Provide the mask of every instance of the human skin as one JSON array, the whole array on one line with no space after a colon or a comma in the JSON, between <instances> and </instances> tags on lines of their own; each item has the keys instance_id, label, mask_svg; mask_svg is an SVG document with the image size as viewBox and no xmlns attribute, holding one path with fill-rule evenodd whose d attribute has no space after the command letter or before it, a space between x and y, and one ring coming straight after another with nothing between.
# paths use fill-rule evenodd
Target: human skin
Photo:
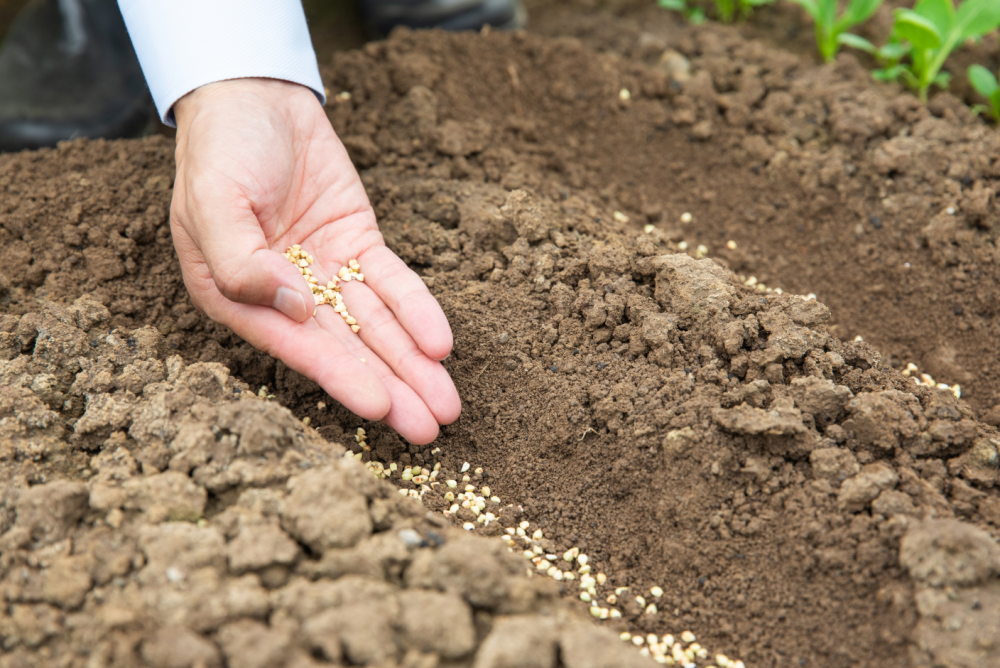
<instances>
[{"instance_id":1,"label":"human skin","mask_svg":"<svg viewBox=\"0 0 1000 668\"><path fill-rule=\"evenodd\" d=\"M456 388L440 361L449 355L454 340L447 318L420 278L384 245L373 211L358 174L313 92L297 84L267 79L237 79L205 85L181 98L173 107L177 122L176 173L170 219L172 235L187 289L195 306L214 320L232 329L240 337L318 383L328 394L363 419L382 420L414 444L427 444L437 437L440 425L454 422L462 408ZM322 285L352 258L357 258L366 281L341 283L344 302L361 327L357 335L330 306L316 306L303 276L281 253L298 243L316 259L311 268Z\"/></svg>"}]
</instances>

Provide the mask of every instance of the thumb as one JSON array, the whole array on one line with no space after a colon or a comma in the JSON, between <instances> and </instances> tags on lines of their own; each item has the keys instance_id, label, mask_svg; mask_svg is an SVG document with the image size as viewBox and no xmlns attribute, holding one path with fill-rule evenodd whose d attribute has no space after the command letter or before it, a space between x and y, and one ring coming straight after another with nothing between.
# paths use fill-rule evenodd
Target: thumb
<instances>
[{"instance_id":1,"label":"thumb","mask_svg":"<svg viewBox=\"0 0 1000 668\"><path fill-rule=\"evenodd\" d=\"M315 306L313 295L299 271L282 254L264 247L231 250L223 258L212 258L206 253L206 260L218 290L229 300L240 303L271 306L296 322L302 322L312 316Z\"/></svg>"}]
</instances>

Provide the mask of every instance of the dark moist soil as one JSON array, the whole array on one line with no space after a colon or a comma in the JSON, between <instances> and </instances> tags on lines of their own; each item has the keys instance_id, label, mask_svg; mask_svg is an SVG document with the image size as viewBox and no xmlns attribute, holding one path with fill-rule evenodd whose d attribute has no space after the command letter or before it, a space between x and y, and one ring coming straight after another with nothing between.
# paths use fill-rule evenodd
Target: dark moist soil
<instances>
[{"instance_id":1,"label":"dark moist soil","mask_svg":"<svg viewBox=\"0 0 1000 668\"><path fill-rule=\"evenodd\" d=\"M996 412L997 215L993 192L1000 174L1000 138L948 95L925 107L893 88L877 87L850 56L824 68L717 25L685 30L649 23L645 37L625 18L615 50L597 54L575 38L398 32L393 39L337 56L323 75L331 91L352 93L328 112L360 170L389 246L421 273L452 321L457 346L446 363L464 400L464 414L433 446L411 447L381 425L364 424L337 407L315 386L196 313L184 292L166 224L173 170L169 140L72 142L54 150L0 157L3 336L2 462L8 497L0 523L5 609L0 625L21 630L7 642L20 665L54 656L84 657L113 628L102 657L121 666L183 644L238 665L235 652L264 631L300 660L415 666L425 653L450 666L510 665L622 665L634 650L582 664L563 626L540 622L540 611L563 620L552 588L575 600L577 584L515 578L484 600L472 584L454 584L475 622L464 650L412 642L400 587L448 589L454 563L413 567L417 562L507 555L495 536L465 552L434 546L422 510L401 510L380 484L326 497L321 475L340 476L339 447L363 425L376 460L459 471L463 461L482 467L492 492L520 509L473 533L494 534L523 517L544 531L546 551L580 547L614 586L666 590L649 616L626 595L611 629L659 633L693 631L704 646L759 666L994 666L1000 662L1000 549ZM350 653L368 637L353 625L327 646L320 641L364 600L383 631L404 637L381 657ZM203 562L168 573L156 540L182 558L197 529L213 533ZM893 368L911 361L946 383L961 383L966 400L918 385ZM326 595L376 549L363 541L392 543L362 584ZM107 575L94 546L97 534L128 551ZM271 593L256 607L227 607L237 583ZM823 303L747 287L725 268L791 292L815 292ZM428 546L400 556L396 529L412 525ZM613 32L587 17L562 27L589 37ZM281 545L247 564L235 557L249 544ZM494 659L507 638L518 638L516 658ZM150 634L165 619L184 642ZM180 590L194 571L215 585ZM438 487L424 501L435 511L445 506ZM496 562L476 572L487 579L509 567ZM322 602L299 610L289 601L308 595ZM240 522L277 534L243 536ZM38 513L68 495L53 519ZM306 430L276 403L312 421ZM511 610L534 616L499 623ZM697 244L708 246L708 259L693 259ZM263 384L274 402L252 398Z\"/></svg>"}]
</instances>

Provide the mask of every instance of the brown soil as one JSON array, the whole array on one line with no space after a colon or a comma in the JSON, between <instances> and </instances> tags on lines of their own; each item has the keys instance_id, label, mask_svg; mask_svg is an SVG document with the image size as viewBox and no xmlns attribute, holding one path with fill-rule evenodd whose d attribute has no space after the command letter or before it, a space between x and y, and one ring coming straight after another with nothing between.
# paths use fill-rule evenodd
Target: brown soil
<instances>
[{"instance_id":1,"label":"brown soil","mask_svg":"<svg viewBox=\"0 0 1000 668\"><path fill-rule=\"evenodd\" d=\"M458 469L465 460L481 466L494 493L521 509L474 533L493 534L523 517L544 531L546 551L581 547L613 586L665 589L656 614L646 614L627 596L611 629L663 633L692 629L703 645L758 666L992 666L1000 662L1000 575L997 414L975 420L997 402L997 217L992 194L1000 174L1000 138L947 95L925 108L891 88L876 87L849 56L825 68L712 25L689 31L649 23L643 37L627 18L609 28L585 16L573 30L607 51L598 55L575 39L514 35L407 34L336 57L325 75L330 90L351 92L329 115L359 167L390 247L421 272L453 323L457 347L447 363L465 403L464 415L432 447L415 447L332 406L317 387L195 313L183 291L166 224L172 179L171 146L163 137L129 142L73 142L54 150L0 157L1 336L0 455L7 495L1 520L4 661L168 665L295 661L380 665L624 665L636 652L620 645L601 655L552 594L577 597L576 583L522 578L499 540L460 535L338 458L355 428L366 427L376 460ZM893 368L912 360L941 380L961 383L968 402L916 384ZM815 292L825 304L745 287L726 267L792 292ZM656 65L665 48L676 50L691 73ZM678 250L680 241L708 246L709 259L697 260ZM438 487L424 498L427 509L445 508ZM260 384L277 396L273 403L254 398ZM317 428L303 428L278 402ZM417 621L422 609L450 611Z\"/></svg>"}]
</instances>

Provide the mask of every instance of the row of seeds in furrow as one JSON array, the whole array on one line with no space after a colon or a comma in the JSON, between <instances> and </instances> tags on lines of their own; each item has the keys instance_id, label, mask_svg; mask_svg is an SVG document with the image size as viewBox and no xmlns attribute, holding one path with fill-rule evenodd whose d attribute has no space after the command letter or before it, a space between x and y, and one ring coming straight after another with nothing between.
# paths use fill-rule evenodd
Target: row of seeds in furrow
<instances>
[{"instance_id":1,"label":"row of seeds in furrow","mask_svg":"<svg viewBox=\"0 0 1000 668\"><path fill-rule=\"evenodd\" d=\"M362 462L377 478L390 480L399 486L399 494L444 507L442 514L468 531L482 530L497 522L501 523L504 507L523 515L521 506L507 505L486 485L481 485L485 473L482 467L474 468L466 461L457 474L448 476L438 461L429 468L420 465L386 464L370 459L371 448L367 441L367 431L358 427L354 437L359 451L348 455ZM619 608L631 596L643 615L659 615L658 602L664 595L664 588L655 585L636 594L631 587L612 586L613 579L602 572L594 573L590 557L576 546L558 551L540 528L533 529L529 520L523 520L505 528L499 535L511 552L522 555L532 565L525 570L530 577L548 577L563 583L578 582L579 594L575 597L588 604L591 616L598 620L618 620L627 625L629 621ZM713 654L699 644L691 631L685 630L678 637L668 633L660 635L626 631L620 633L621 639L637 647L640 653L663 665L672 665L687 668L745 668L744 663L721 654ZM440 447L431 451L432 456L440 454Z\"/></svg>"}]
</instances>

